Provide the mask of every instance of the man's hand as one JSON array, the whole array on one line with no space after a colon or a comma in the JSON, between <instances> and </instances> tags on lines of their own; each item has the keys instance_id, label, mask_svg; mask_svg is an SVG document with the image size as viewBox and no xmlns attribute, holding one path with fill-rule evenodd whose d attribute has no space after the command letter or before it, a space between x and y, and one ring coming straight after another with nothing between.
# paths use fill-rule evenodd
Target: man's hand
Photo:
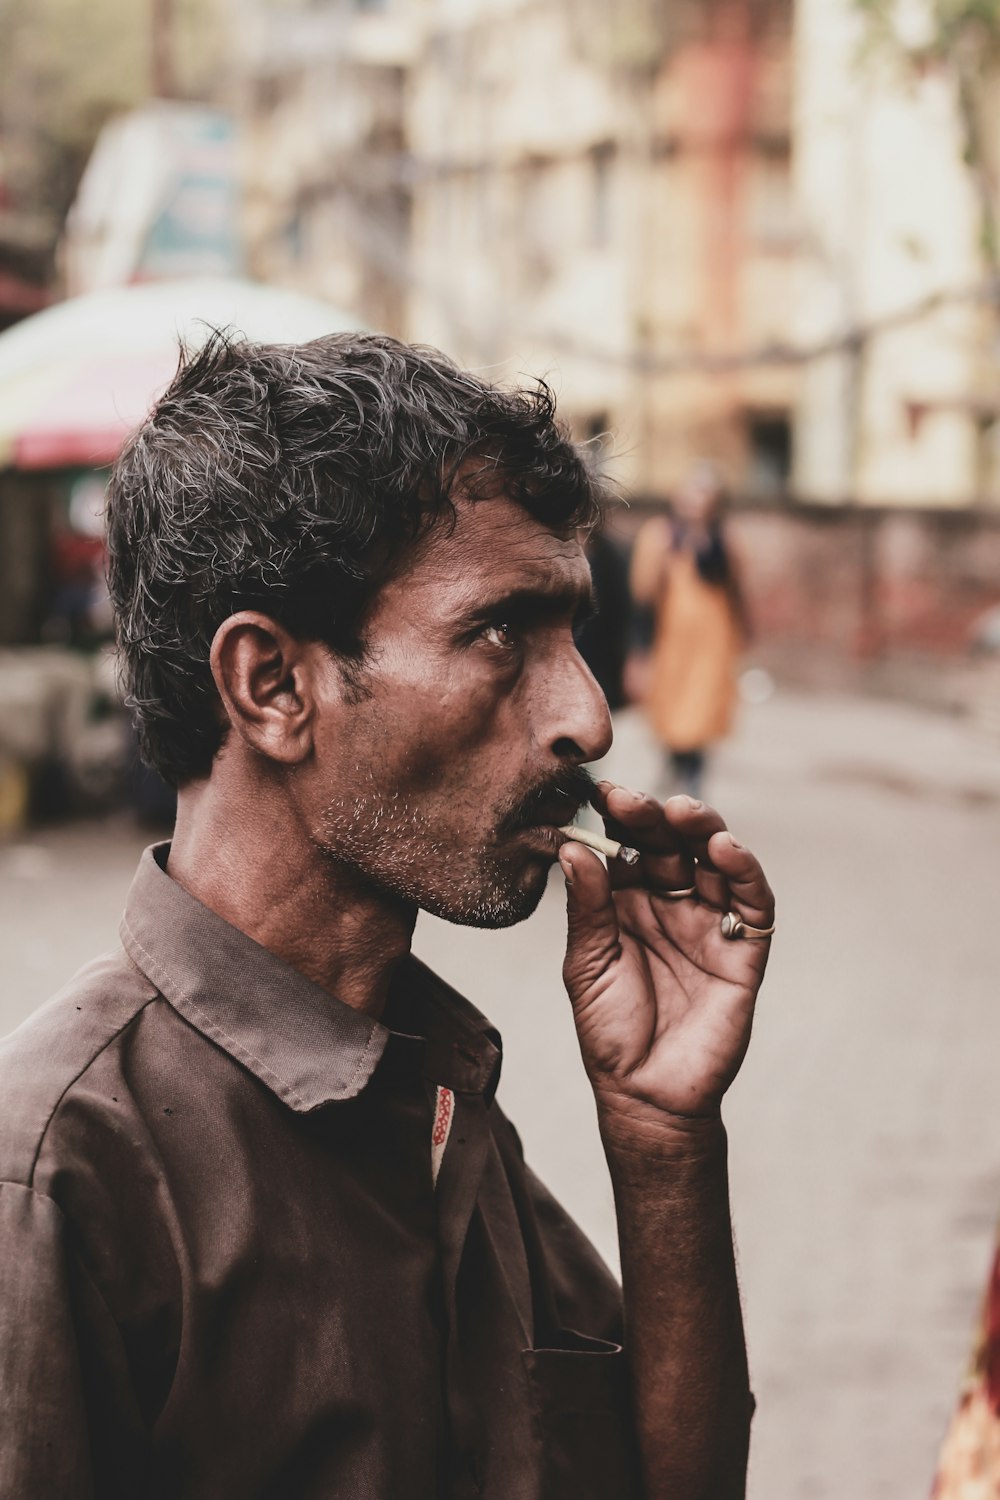
<instances>
[{"instance_id":1,"label":"man's hand","mask_svg":"<svg viewBox=\"0 0 1000 1500\"><path fill-rule=\"evenodd\" d=\"M564 845L559 857L567 880L569 929L564 978L573 1005L583 1058L603 1112L619 1113L639 1127L670 1126L717 1114L723 1094L737 1073L749 1041L754 1005L771 944L765 939L726 940L721 931L721 915L731 910L756 928L770 928L774 919L774 899L756 857L733 839L716 810L680 795L662 805L652 798L602 781L597 800L611 836L641 851L637 866L613 859L606 871L597 856L579 844ZM670 892L696 886L697 896L672 900Z\"/></svg>"},{"instance_id":2,"label":"man's hand","mask_svg":"<svg viewBox=\"0 0 1000 1500\"><path fill-rule=\"evenodd\" d=\"M684 796L664 804L604 782L597 793L610 835L641 851L637 866L613 859L606 871L594 853L572 841L559 850L567 885L569 930L564 975L574 1010L582 1053L594 1090L615 1194L622 1262L626 1347L644 1495L650 1500L739 1500L744 1495L751 1406L729 1215L726 1146L719 1105L746 1052L757 993L770 949L767 938L724 939L720 919L730 910L756 928L773 925L774 901L757 859L732 839L717 812ZM690 888L697 894L672 900L670 893Z\"/></svg>"}]
</instances>

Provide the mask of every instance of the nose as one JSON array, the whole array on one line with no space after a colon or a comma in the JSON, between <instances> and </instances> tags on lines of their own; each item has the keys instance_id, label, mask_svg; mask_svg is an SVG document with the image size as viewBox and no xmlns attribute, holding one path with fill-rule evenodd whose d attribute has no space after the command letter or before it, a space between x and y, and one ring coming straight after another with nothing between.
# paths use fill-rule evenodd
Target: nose
<instances>
[{"instance_id":1,"label":"nose","mask_svg":"<svg viewBox=\"0 0 1000 1500\"><path fill-rule=\"evenodd\" d=\"M604 694L587 665L574 647L561 664L558 673L554 674L553 693L550 705L552 713L550 743L553 754L561 761L580 764L600 759L611 747L613 732L609 708Z\"/></svg>"}]
</instances>

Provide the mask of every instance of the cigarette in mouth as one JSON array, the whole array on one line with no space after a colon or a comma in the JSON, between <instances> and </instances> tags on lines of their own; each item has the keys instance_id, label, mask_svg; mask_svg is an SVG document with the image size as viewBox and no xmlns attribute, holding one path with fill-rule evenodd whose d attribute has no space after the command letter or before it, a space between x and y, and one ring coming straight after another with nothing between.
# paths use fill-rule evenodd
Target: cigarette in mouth
<instances>
[{"instance_id":1,"label":"cigarette in mouth","mask_svg":"<svg viewBox=\"0 0 1000 1500\"><path fill-rule=\"evenodd\" d=\"M603 835L591 832L584 828L571 825L559 827L559 832L568 838L580 843L604 855L609 859L618 858L631 867L637 863L640 855L636 849L622 844Z\"/></svg>"}]
</instances>

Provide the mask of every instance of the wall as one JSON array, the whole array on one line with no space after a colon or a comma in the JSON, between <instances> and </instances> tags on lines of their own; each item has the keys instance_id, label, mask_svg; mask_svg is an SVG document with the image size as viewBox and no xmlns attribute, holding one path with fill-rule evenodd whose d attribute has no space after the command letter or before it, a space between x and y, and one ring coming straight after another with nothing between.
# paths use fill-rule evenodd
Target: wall
<instances>
[{"instance_id":1,"label":"wall","mask_svg":"<svg viewBox=\"0 0 1000 1500\"><path fill-rule=\"evenodd\" d=\"M868 685L950 707L960 686L955 667L968 659L976 624L986 610L1000 603L1000 513L948 509L778 506L736 510L731 527L745 565L747 587L758 636L755 653L788 678L846 685Z\"/></svg>"}]
</instances>

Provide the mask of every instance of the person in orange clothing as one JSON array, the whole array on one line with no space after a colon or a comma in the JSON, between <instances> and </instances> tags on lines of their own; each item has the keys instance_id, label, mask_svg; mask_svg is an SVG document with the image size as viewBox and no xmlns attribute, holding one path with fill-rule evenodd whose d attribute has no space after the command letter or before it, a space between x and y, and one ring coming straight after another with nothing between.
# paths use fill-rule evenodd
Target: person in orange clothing
<instances>
[{"instance_id":1,"label":"person in orange clothing","mask_svg":"<svg viewBox=\"0 0 1000 1500\"><path fill-rule=\"evenodd\" d=\"M691 469L676 494L672 515L653 518L642 527L636 540L631 567L631 586L635 604L653 609L653 637L644 693L646 711L655 734L666 750L672 788L700 798L707 748L729 733L735 708L738 661L750 633L738 569L720 519L725 492L713 466L701 461Z\"/></svg>"},{"instance_id":2,"label":"person in orange clothing","mask_svg":"<svg viewBox=\"0 0 1000 1500\"><path fill-rule=\"evenodd\" d=\"M995 1253L984 1299L979 1333L968 1373L961 1392L956 1410L941 1449L937 1471L931 1492L931 1500L992 1500L1000 1495L1000 1250L999 1246Z\"/></svg>"}]
</instances>

